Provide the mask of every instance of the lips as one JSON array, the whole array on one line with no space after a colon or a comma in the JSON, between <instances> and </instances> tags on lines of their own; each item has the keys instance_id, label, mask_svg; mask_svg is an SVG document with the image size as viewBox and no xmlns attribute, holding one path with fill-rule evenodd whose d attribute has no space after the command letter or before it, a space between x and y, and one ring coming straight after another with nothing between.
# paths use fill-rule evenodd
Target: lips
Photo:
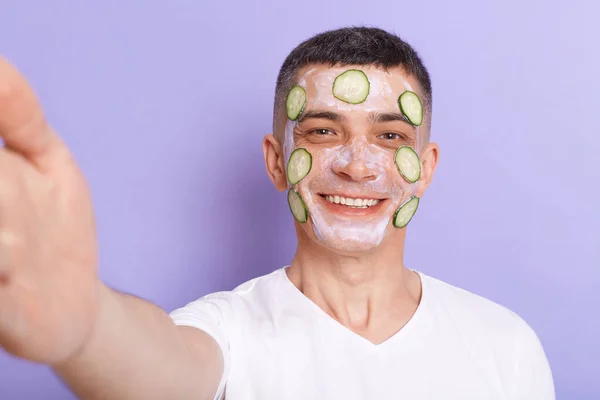
<instances>
[{"instance_id":1,"label":"lips","mask_svg":"<svg viewBox=\"0 0 600 400\"><path fill-rule=\"evenodd\" d=\"M336 195L322 195L326 200L332 203L344 205L350 207L362 208L366 208L370 207L379 203L380 199L366 198L362 198L348 197Z\"/></svg>"},{"instance_id":2,"label":"lips","mask_svg":"<svg viewBox=\"0 0 600 400\"><path fill-rule=\"evenodd\" d=\"M367 196L361 197L354 197L329 194L322 194L318 197L318 201L330 212L336 215L357 217L366 216L373 217L382 208L382 204L386 202L388 199L375 198L371 198Z\"/></svg>"}]
</instances>

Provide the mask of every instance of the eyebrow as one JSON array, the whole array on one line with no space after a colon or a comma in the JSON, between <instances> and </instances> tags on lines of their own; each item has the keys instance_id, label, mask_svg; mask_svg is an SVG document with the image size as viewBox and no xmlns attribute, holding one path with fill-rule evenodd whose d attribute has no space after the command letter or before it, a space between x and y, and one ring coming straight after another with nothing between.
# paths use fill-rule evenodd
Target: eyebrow
<instances>
[{"instance_id":1,"label":"eyebrow","mask_svg":"<svg viewBox=\"0 0 600 400\"><path fill-rule=\"evenodd\" d=\"M346 117L340 114L334 112L322 110L311 110L301 114L300 119L299 117L298 123L302 122L309 119L324 119L329 120L335 122L341 122L346 120Z\"/></svg>"},{"instance_id":2,"label":"eyebrow","mask_svg":"<svg viewBox=\"0 0 600 400\"><path fill-rule=\"evenodd\" d=\"M343 122L347 119L344 115L331 111L315 109L317 110L312 110L302 113L298 120L298 124L309 119L322 119L329 120L333 122ZM416 129L404 114L399 112L370 112L369 117L372 123L401 122L408 124L414 131Z\"/></svg>"},{"instance_id":3,"label":"eyebrow","mask_svg":"<svg viewBox=\"0 0 600 400\"><path fill-rule=\"evenodd\" d=\"M377 123L394 122L399 121L404 122L412 126L412 125L408 119L404 114L397 112L387 112L383 113L375 112L370 113L370 117L373 123Z\"/></svg>"}]
</instances>

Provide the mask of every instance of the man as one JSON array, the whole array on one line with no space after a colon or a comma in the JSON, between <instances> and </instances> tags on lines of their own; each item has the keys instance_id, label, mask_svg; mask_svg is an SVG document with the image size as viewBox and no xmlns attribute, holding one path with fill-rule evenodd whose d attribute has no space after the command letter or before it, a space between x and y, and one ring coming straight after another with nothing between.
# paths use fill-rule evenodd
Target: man
<instances>
[{"instance_id":1,"label":"man","mask_svg":"<svg viewBox=\"0 0 600 400\"><path fill-rule=\"evenodd\" d=\"M96 271L97 252L90 198L84 181L65 146L44 120L35 96L22 77L6 62L0 63L0 131L6 146L0 153L0 337L0 345L15 356L50 365L81 399L314 399L554 399L553 381L545 355L535 332L516 314L490 301L406 267L402 262L406 229L437 167L439 148L430 139L432 99L430 77L414 49L394 35L375 28L350 28L326 32L301 43L285 60L277 82L273 131L262 141L267 172L277 189L286 192L298 237L297 251L290 265L243 284L233 291L209 294L169 314L145 300L113 291L99 281Z\"/></svg>"}]
</instances>

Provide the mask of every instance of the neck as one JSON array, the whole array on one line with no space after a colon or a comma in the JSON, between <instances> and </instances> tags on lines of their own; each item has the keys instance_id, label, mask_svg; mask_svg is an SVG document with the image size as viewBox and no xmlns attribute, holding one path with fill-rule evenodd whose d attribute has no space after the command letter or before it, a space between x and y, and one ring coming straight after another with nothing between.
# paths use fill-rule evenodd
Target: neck
<instances>
[{"instance_id":1,"label":"neck","mask_svg":"<svg viewBox=\"0 0 600 400\"><path fill-rule=\"evenodd\" d=\"M405 230L393 232L375 249L367 253L359 254L342 254L332 250L299 233L298 249L288 271L288 277L296 287L328 314L347 327L358 333L368 332L362 336L384 339L399 329L388 326L391 321L407 321L415 310L419 302L421 291L419 277L403 265Z\"/></svg>"}]
</instances>

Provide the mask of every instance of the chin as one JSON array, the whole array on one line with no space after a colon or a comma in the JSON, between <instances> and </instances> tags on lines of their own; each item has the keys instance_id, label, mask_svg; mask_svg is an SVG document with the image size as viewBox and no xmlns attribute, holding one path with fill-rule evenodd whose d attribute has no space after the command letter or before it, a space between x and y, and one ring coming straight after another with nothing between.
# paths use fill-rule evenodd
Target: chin
<instances>
[{"instance_id":1,"label":"chin","mask_svg":"<svg viewBox=\"0 0 600 400\"><path fill-rule=\"evenodd\" d=\"M350 255L354 254L367 253L371 252L377 249L382 243L386 233L386 229L372 229L376 227L365 227L362 229L333 229L326 227L330 229L318 230L315 225L315 233L316 239L320 244L337 253Z\"/></svg>"},{"instance_id":2,"label":"chin","mask_svg":"<svg viewBox=\"0 0 600 400\"><path fill-rule=\"evenodd\" d=\"M367 254L375 251L379 244L375 244L362 242L351 241L333 242L329 242L321 241L328 249L336 253L350 256L352 255Z\"/></svg>"}]
</instances>

